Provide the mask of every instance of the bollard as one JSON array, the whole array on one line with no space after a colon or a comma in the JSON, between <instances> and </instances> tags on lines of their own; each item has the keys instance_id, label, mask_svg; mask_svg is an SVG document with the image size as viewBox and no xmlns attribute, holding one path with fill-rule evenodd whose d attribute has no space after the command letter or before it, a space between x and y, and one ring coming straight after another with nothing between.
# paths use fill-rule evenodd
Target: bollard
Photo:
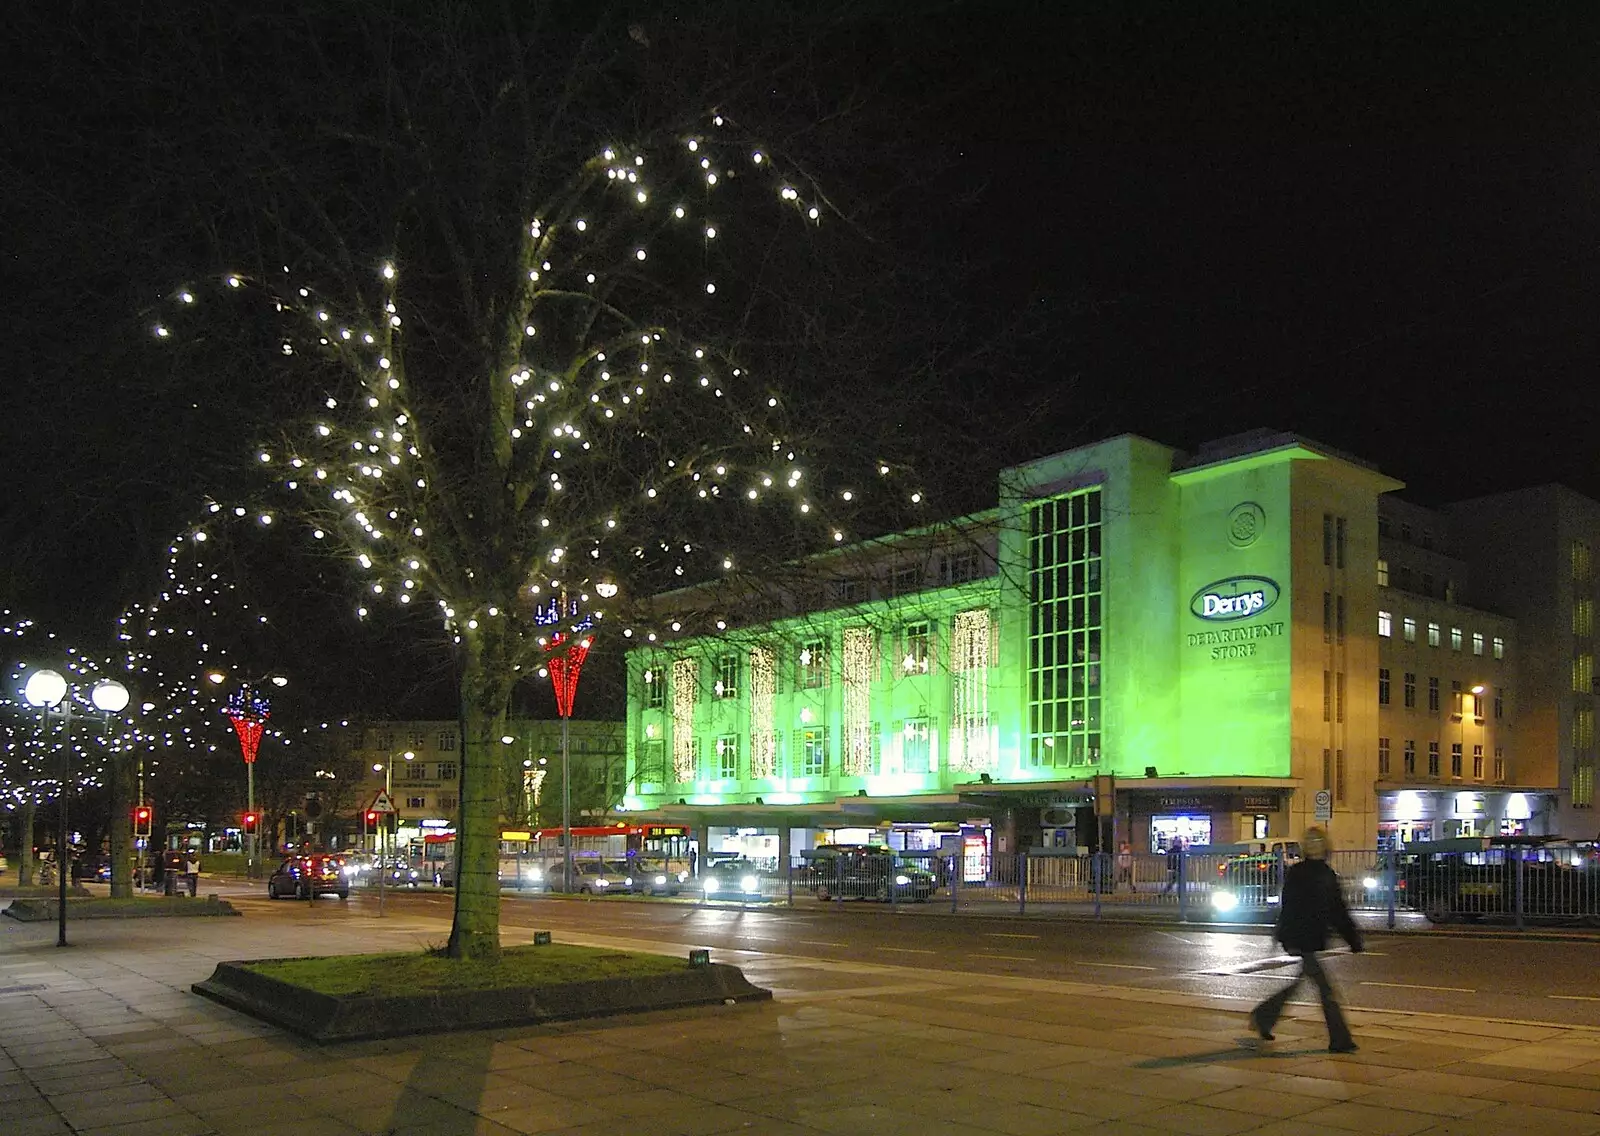
<instances>
[{"instance_id":1,"label":"bollard","mask_svg":"<svg viewBox=\"0 0 1600 1136\"><path fill-rule=\"evenodd\" d=\"M1025 914L1026 910L1029 861L1025 852L1018 854L1019 915Z\"/></svg>"},{"instance_id":2,"label":"bollard","mask_svg":"<svg viewBox=\"0 0 1600 1136\"><path fill-rule=\"evenodd\" d=\"M1385 873L1388 883L1387 912L1387 927L1392 930L1395 926L1396 920L1396 896L1398 884L1398 848L1390 848L1385 854Z\"/></svg>"}]
</instances>

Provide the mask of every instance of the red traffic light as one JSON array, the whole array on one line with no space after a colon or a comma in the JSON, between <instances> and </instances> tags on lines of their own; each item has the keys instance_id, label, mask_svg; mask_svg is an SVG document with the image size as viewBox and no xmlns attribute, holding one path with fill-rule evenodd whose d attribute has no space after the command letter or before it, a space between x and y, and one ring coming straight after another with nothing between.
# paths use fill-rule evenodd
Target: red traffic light
<instances>
[{"instance_id":1,"label":"red traffic light","mask_svg":"<svg viewBox=\"0 0 1600 1136\"><path fill-rule=\"evenodd\" d=\"M245 832L254 832L257 824L258 814L251 812L247 812L243 817L243 824Z\"/></svg>"},{"instance_id":2,"label":"red traffic light","mask_svg":"<svg viewBox=\"0 0 1600 1136\"><path fill-rule=\"evenodd\" d=\"M152 810L146 806L140 806L135 808L133 815L135 835L142 837L149 837L151 830Z\"/></svg>"},{"instance_id":3,"label":"red traffic light","mask_svg":"<svg viewBox=\"0 0 1600 1136\"><path fill-rule=\"evenodd\" d=\"M369 825L377 824L378 814L374 811L369 810L366 814L366 820Z\"/></svg>"}]
</instances>

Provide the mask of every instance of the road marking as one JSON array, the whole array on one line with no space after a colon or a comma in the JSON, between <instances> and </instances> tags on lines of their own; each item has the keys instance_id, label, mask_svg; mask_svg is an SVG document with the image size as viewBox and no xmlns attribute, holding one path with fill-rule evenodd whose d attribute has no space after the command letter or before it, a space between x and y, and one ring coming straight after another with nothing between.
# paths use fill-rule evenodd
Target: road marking
<instances>
[{"instance_id":1,"label":"road marking","mask_svg":"<svg viewBox=\"0 0 1600 1136\"><path fill-rule=\"evenodd\" d=\"M796 943L807 945L815 945L831 947L843 947L845 944L837 942L806 940L795 940Z\"/></svg>"},{"instance_id":2,"label":"road marking","mask_svg":"<svg viewBox=\"0 0 1600 1136\"><path fill-rule=\"evenodd\" d=\"M1156 971L1157 967L1131 964L1120 964L1082 961L1075 964L1083 966L1118 969L1129 969L1145 971Z\"/></svg>"},{"instance_id":3,"label":"road marking","mask_svg":"<svg viewBox=\"0 0 1600 1136\"><path fill-rule=\"evenodd\" d=\"M880 951L903 953L932 954L938 953L936 951L929 949L906 948L892 947L878 947Z\"/></svg>"},{"instance_id":4,"label":"road marking","mask_svg":"<svg viewBox=\"0 0 1600 1136\"><path fill-rule=\"evenodd\" d=\"M1033 961L1033 956L1020 956L1001 954L975 952L968 957L974 957L1016 961Z\"/></svg>"},{"instance_id":5,"label":"road marking","mask_svg":"<svg viewBox=\"0 0 1600 1136\"><path fill-rule=\"evenodd\" d=\"M1020 939L1038 939L1042 936L1035 934L1009 933L986 933L987 937L994 937Z\"/></svg>"},{"instance_id":6,"label":"road marking","mask_svg":"<svg viewBox=\"0 0 1600 1136\"><path fill-rule=\"evenodd\" d=\"M1443 992L1477 993L1475 989L1428 985L1363 981L1359 985L1389 988L1416 989Z\"/></svg>"},{"instance_id":7,"label":"road marking","mask_svg":"<svg viewBox=\"0 0 1600 1136\"><path fill-rule=\"evenodd\" d=\"M1548 997L1557 1000L1569 1000L1593 1002L1600 1002L1600 997L1592 996L1575 996L1549 995Z\"/></svg>"}]
</instances>

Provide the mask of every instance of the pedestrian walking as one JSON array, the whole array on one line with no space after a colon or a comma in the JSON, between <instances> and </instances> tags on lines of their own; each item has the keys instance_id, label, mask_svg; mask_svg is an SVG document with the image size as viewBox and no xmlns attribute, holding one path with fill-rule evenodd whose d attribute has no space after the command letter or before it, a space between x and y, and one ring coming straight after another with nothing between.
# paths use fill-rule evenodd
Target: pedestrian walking
<instances>
[{"instance_id":1,"label":"pedestrian walking","mask_svg":"<svg viewBox=\"0 0 1600 1136\"><path fill-rule=\"evenodd\" d=\"M1162 894L1168 894L1179 884L1179 880L1182 869L1183 838L1175 836L1167 848L1166 858L1167 878L1162 890Z\"/></svg>"},{"instance_id":2,"label":"pedestrian walking","mask_svg":"<svg viewBox=\"0 0 1600 1136\"><path fill-rule=\"evenodd\" d=\"M1273 1040L1273 1029L1287 1002L1308 977L1317 987L1329 1035L1329 1051L1336 1053L1354 1052L1358 1048L1351 1035L1330 980L1317 953L1326 949L1330 930L1339 933L1354 954L1364 950L1362 938L1347 909L1337 874L1326 861L1329 846L1326 831L1316 826L1306 831L1301 844L1303 859L1287 869L1273 938L1301 961L1301 969L1294 981L1256 1006L1248 1015L1253 1029L1263 1040Z\"/></svg>"},{"instance_id":3,"label":"pedestrian walking","mask_svg":"<svg viewBox=\"0 0 1600 1136\"><path fill-rule=\"evenodd\" d=\"M184 866L184 872L190 896L197 897L198 882L200 867L198 853L191 851L185 855Z\"/></svg>"},{"instance_id":4,"label":"pedestrian walking","mask_svg":"<svg viewBox=\"0 0 1600 1136\"><path fill-rule=\"evenodd\" d=\"M1130 842L1124 841L1119 846L1116 861L1117 867L1116 886L1120 886L1125 881L1128 885L1131 892L1137 893L1137 888L1134 881L1133 870L1133 854Z\"/></svg>"}]
</instances>

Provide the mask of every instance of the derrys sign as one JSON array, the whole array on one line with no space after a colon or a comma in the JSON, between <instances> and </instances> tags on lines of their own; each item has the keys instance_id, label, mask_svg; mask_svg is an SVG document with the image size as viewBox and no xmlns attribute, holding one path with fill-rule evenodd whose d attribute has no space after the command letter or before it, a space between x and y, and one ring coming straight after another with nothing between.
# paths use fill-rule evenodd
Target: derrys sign
<instances>
[{"instance_id":1,"label":"derrys sign","mask_svg":"<svg viewBox=\"0 0 1600 1136\"><path fill-rule=\"evenodd\" d=\"M1213 622L1231 622L1250 618L1263 613L1274 605L1281 593L1278 584L1270 578L1255 576L1237 576L1223 579L1202 587L1191 600L1191 611L1196 617Z\"/></svg>"}]
</instances>

